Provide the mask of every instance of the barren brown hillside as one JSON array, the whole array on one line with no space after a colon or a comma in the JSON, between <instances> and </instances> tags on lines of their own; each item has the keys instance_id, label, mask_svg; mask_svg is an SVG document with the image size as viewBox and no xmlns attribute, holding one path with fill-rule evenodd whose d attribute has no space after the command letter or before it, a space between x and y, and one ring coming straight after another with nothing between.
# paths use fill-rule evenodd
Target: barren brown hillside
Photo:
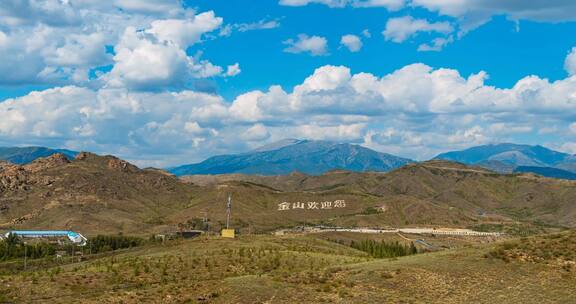
<instances>
[{"instance_id":1,"label":"barren brown hillside","mask_svg":"<svg viewBox=\"0 0 576 304\"><path fill-rule=\"evenodd\" d=\"M147 231L162 225L161 218L183 208L196 188L190 185L184 185L175 178L154 171L142 170L126 162L111 156L99 156L88 153L80 153L75 161L69 162L61 155L57 154L45 159L41 159L24 166L11 166L0 174L0 222L3 227L65 228L80 229L91 232L130 232Z\"/></svg>"},{"instance_id":2,"label":"barren brown hillside","mask_svg":"<svg viewBox=\"0 0 576 304\"><path fill-rule=\"evenodd\" d=\"M409 165L389 173L357 173L335 171L319 176L310 176L296 173L291 175L266 177L241 175L193 176L180 180L160 170L152 169L141 169L115 157L81 153L71 162L59 154L22 166L0 163L0 229L27 228L52 229L76 229L88 234L121 232L142 234L176 230L179 223L186 223L196 218L208 216L212 230L218 230L225 220L225 202L229 192L233 198L233 225L238 228L254 231L267 231L283 227L312 224L326 224L344 226L376 226L380 227L421 226L475 227L482 224L501 225L514 225L518 222L538 222L553 225L576 226L576 183L525 175L502 175L486 170L443 161L436 161Z\"/></svg>"},{"instance_id":3,"label":"barren brown hillside","mask_svg":"<svg viewBox=\"0 0 576 304\"><path fill-rule=\"evenodd\" d=\"M207 186L238 181L264 185L278 191L314 193L342 193L362 195L372 198L375 203L380 202L391 212L398 212L394 220L389 218L395 224L403 224L398 219L405 219L406 223L423 224L437 224L450 222L458 224L496 220L533 221L555 225L576 226L576 182L546 178L528 174L499 174L485 169L444 161L430 161L424 163L408 165L388 173L359 173L336 171L319 176L310 176L297 173L289 175L272 177L247 175L192 176L182 177L186 181ZM384 214L378 214L374 216L383 218Z\"/></svg>"}]
</instances>

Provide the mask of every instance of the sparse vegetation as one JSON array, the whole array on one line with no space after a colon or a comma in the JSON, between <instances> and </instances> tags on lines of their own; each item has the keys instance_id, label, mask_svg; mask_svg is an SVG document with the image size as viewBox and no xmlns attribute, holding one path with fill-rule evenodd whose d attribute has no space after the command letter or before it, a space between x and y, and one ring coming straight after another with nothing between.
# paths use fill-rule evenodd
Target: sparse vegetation
<instances>
[{"instance_id":1,"label":"sparse vegetation","mask_svg":"<svg viewBox=\"0 0 576 304\"><path fill-rule=\"evenodd\" d=\"M209 222L201 218L194 217L194 218L189 219L186 223L185 227L188 229L197 230L207 231L209 228Z\"/></svg>"},{"instance_id":2,"label":"sparse vegetation","mask_svg":"<svg viewBox=\"0 0 576 304\"><path fill-rule=\"evenodd\" d=\"M554 228L548 225L542 225L536 222L531 223L518 223L496 224L491 224L483 223L481 224L468 226L468 228L476 231L487 232L500 232L515 236L526 236L540 234L546 232L547 228Z\"/></svg>"},{"instance_id":3,"label":"sparse vegetation","mask_svg":"<svg viewBox=\"0 0 576 304\"><path fill-rule=\"evenodd\" d=\"M381 210L377 208L373 207L368 207L363 210L362 214L368 215L381 213Z\"/></svg>"},{"instance_id":4,"label":"sparse vegetation","mask_svg":"<svg viewBox=\"0 0 576 304\"><path fill-rule=\"evenodd\" d=\"M6 261L12 259L24 257L26 253L28 258L34 259L41 258L54 255L56 251L56 246L52 244L42 243L30 244L26 244L20 241L18 237L14 235L9 235L6 240L0 240L0 261Z\"/></svg>"},{"instance_id":5,"label":"sparse vegetation","mask_svg":"<svg viewBox=\"0 0 576 304\"><path fill-rule=\"evenodd\" d=\"M164 244L150 243L115 254L77 263L33 269L29 271L0 276L0 293L7 302L43 302L186 303L257 303L274 302L335 303L401 303L453 303L476 302L497 298L499 303L516 302L545 302L547 298L560 303L569 303L574 301L573 287L576 282L576 272L554 267L540 268L538 263L500 263L480 258L485 251L481 248L463 248L453 251L420 254L389 259L378 259L346 245L307 236L246 236L233 240L205 237L187 241L172 241ZM401 250L406 244L392 242L382 246L375 242L373 248Z\"/></svg>"},{"instance_id":6,"label":"sparse vegetation","mask_svg":"<svg viewBox=\"0 0 576 304\"><path fill-rule=\"evenodd\" d=\"M117 235L101 235L90 238L85 247L72 248L76 245L70 244L63 244L42 242L26 243L22 242L16 235L10 235L6 240L0 240L0 261L6 261L19 258L23 258L25 255L30 259L40 259L55 256L58 251L66 252L67 255L71 255L74 252L84 252L93 254L110 251L141 246L145 243L144 239L137 237Z\"/></svg>"},{"instance_id":7,"label":"sparse vegetation","mask_svg":"<svg viewBox=\"0 0 576 304\"><path fill-rule=\"evenodd\" d=\"M90 249L92 253L96 253L116 250L120 249L136 247L140 246L145 243L144 239L138 237L118 235L98 235L89 239L86 247Z\"/></svg>"},{"instance_id":8,"label":"sparse vegetation","mask_svg":"<svg viewBox=\"0 0 576 304\"><path fill-rule=\"evenodd\" d=\"M386 174L342 172L320 176L249 177L241 176L211 185L187 184L155 170L141 170L115 158L83 154L82 158L71 162L55 159L51 162L42 162L0 173L5 188L0 193L5 227L26 228L71 226L83 233L125 233L121 235L94 237L81 251L94 253L83 259L77 257L55 262L52 245L23 245L12 239L0 244L0 302L183 303L436 303L525 302L575 303L574 233L518 238L496 246L467 237L438 236L427 240L440 252L429 252L423 247L432 246L402 235L366 235L339 234L336 243L320 236L302 235L271 236L258 234L283 227L316 225L362 227L417 225L457 227L473 226L481 230L503 230L513 237L557 229L548 225L575 225L572 204L576 188L572 182L542 181L492 174L444 162L413 164ZM165 229L195 229L217 231L224 225L227 192L234 193L233 227L256 233L229 240L207 235L191 240L144 241L141 237ZM307 210L278 210L278 202L310 202L346 200L346 208ZM26 271L22 271L22 249L28 252L30 260ZM373 206L386 206L386 212L380 212ZM208 228L200 218L210 218Z\"/></svg>"},{"instance_id":9,"label":"sparse vegetation","mask_svg":"<svg viewBox=\"0 0 576 304\"><path fill-rule=\"evenodd\" d=\"M350 245L351 247L368 253L373 257L378 258L391 258L405 256L419 253L413 242L409 245L404 245L397 242L384 242L386 241L377 242L373 240L363 240L361 241L352 241Z\"/></svg>"},{"instance_id":10,"label":"sparse vegetation","mask_svg":"<svg viewBox=\"0 0 576 304\"><path fill-rule=\"evenodd\" d=\"M501 259L507 262L514 261L524 261L538 263L543 263L564 266L570 268L576 265L576 231L557 233L554 234L520 238L500 244L486 254L486 257L496 258Z\"/></svg>"}]
</instances>

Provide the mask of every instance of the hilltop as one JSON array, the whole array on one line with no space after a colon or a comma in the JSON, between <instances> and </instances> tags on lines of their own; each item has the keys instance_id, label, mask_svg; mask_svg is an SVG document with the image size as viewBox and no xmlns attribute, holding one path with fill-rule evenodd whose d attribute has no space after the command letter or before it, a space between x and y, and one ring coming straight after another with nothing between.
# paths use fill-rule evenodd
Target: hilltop
<instances>
[{"instance_id":1,"label":"hilltop","mask_svg":"<svg viewBox=\"0 0 576 304\"><path fill-rule=\"evenodd\" d=\"M152 170L143 170L113 156L103 156L82 152L77 155L75 159L71 160L61 154L55 154L47 158L41 158L23 166L11 165L0 173L0 227L26 227L62 229L69 228L92 232L125 232L150 231L162 225L161 217L184 207L194 191L194 186L184 185L174 177Z\"/></svg>"}]
</instances>

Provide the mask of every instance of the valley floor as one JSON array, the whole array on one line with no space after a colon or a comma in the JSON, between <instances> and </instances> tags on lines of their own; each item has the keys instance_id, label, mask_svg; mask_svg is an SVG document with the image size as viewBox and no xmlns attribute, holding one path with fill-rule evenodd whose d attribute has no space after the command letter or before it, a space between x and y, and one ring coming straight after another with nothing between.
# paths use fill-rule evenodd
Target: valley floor
<instances>
[{"instance_id":1,"label":"valley floor","mask_svg":"<svg viewBox=\"0 0 576 304\"><path fill-rule=\"evenodd\" d=\"M452 249L391 259L375 259L362 252L330 240L351 238L351 234L333 235L243 236L234 240L204 237L187 241L176 241L163 245L150 245L87 261L59 266L0 275L0 303L231 303L515 303L576 303L576 270L568 264L528 262L521 259L503 259L493 252L503 255L500 243L480 244L463 243Z\"/></svg>"}]
</instances>

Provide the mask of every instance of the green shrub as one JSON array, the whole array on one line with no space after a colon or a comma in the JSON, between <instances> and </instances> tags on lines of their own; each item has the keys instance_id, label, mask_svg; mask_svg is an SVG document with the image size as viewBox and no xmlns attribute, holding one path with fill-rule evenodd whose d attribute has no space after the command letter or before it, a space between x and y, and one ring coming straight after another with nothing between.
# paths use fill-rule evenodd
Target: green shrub
<instances>
[{"instance_id":1,"label":"green shrub","mask_svg":"<svg viewBox=\"0 0 576 304\"><path fill-rule=\"evenodd\" d=\"M364 240L358 242L352 241L350 245L351 247L368 253L373 257L378 258L390 258L402 256L410 255L418 253L418 250L412 242L409 246L401 244L398 241L394 242L384 242L386 241L377 242L373 240Z\"/></svg>"},{"instance_id":2,"label":"green shrub","mask_svg":"<svg viewBox=\"0 0 576 304\"><path fill-rule=\"evenodd\" d=\"M125 236L121 235L99 235L89 239L87 245L90 249L92 253L97 253L101 252L112 251L120 249L136 247L143 245L145 243L144 239L136 237Z\"/></svg>"}]
</instances>

